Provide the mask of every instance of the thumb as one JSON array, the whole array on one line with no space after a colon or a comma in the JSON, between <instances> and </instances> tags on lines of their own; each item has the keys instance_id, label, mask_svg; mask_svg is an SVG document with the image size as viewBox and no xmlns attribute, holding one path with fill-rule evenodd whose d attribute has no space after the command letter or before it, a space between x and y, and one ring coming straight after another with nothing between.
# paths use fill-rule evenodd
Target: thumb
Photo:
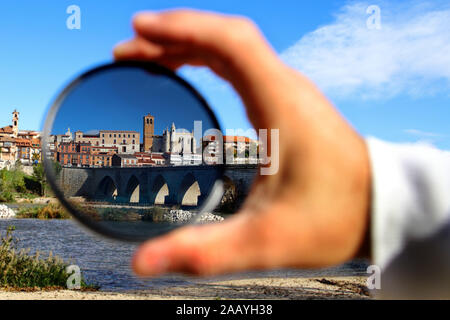
<instances>
[{"instance_id":1,"label":"thumb","mask_svg":"<svg viewBox=\"0 0 450 320\"><path fill-rule=\"evenodd\" d=\"M249 215L241 213L223 222L208 225L194 226L187 226L155 240L151 240L143 244L137 251L132 262L133 269L139 276L154 276L168 272L178 272L199 275L213 275L244 270L253 267L255 262L261 259L254 255L259 254L260 250L254 250L258 242L255 241L254 228L250 223Z\"/></svg>"}]
</instances>

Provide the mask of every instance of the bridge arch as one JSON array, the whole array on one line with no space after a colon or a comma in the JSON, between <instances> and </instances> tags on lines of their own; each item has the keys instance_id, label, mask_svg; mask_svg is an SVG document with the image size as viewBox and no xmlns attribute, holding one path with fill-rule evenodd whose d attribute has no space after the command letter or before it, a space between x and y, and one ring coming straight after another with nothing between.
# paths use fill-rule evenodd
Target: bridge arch
<instances>
[{"instance_id":1,"label":"bridge arch","mask_svg":"<svg viewBox=\"0 0 450 320\"><path fill-rule=\"evenodd\" d=\"M166 180L160 173L155 179L151 187L150 194L150 202L154 204L157 204L162 205L166 203L166 195L167 197L170 193L169 188Z\"/></svg>"},{"instance_id":2,"label":"bridge arch","mask_svg":"<svg viewBox=\"0 0 450 320\"><path fill-rule=\"evenodd\" d=\"M181 182L178 193L178 203L182 205L189 206L198 206L198 199L200 195L201 197L201 192L199 184L196 178L192 172L190 172L184 176Z\"/></svg>"},{"instance_id":3,"label":"bridge arch","mask_svg":"<svg viewBox=\"0 0 450 320\"><path fill-rule=\"evenodd\" d=\"M140 183L137 177L133 174L128 181L126 189L126 196L129 203L139 203L140 201Z\"/></svg>"},{"instance_id":4,"label":"bridge arch","mask_svg":"<svg viewBox=\"0 0 450 320\"><path fill-rule=\"evenodd\" d=\"M118 195L118 189L116 184L113 179L109 176L105 176L100 182L97 187L95 193L95 199L103 201L112 202L116 201L116 199Z\"/></svg>"}]
</instances>

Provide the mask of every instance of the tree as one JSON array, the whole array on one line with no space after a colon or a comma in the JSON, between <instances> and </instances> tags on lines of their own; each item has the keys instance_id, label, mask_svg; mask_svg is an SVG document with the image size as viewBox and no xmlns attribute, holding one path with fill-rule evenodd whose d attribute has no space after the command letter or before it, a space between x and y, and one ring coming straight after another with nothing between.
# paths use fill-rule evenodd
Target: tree
<instances>
[{"instance_id":1,"label":"tree","mask_svg":"<svg viewBox=\"0 0 450 320\"><path fill-rule=\"evenodd\" d=\"M32 158L33 161L39 161L40 159L40 154L38 153L33 153Z\"/></svg>"},{"instance_id":2,"label":"tree","mask_svg":"<svg viewBox=\"0 0 450 320\"><path fill-rule=\"evenodd\" d=\"M47 189L47 183L46 176L44 168L44 166L42 163L38 163L37 165L33 167L33 178L39 183L40 187L40 196L44 196ZM55 176L56 178L58 176L62 169L62 168L59 162L54 161L53 163L53 167Z\"/></svg>"},{"instance_id":3,"label":"tree","mask_svg":"<svg viewBox=\"0 0 450 320\"><path fill-rule=\"evenodd\" d=\"M40 187L40 195L43 196L45 191L46 178L45 175L44 168L41 162L39 164L33 167L33 176L35 180L39 183Z\"/></svg>"}]
</instances>

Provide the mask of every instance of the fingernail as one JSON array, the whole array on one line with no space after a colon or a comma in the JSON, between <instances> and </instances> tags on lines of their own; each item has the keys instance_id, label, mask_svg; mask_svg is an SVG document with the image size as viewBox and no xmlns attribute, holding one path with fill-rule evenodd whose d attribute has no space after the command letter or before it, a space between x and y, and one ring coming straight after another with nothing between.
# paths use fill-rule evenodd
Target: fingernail
<instances>
[{"instance_id":1,"label":"fingernail","mask_svg":"<svg viewBox=\"0 0 450 320\"><path fill-rule=\"evenodd\" d=\"M134 19L133 19L135 23L141 24L147 24L145 25L156 23L159 19L159 15L155 13L151 12L146 12L142 13L139 13L135 15Z\"/></svg>"}]
</instances>

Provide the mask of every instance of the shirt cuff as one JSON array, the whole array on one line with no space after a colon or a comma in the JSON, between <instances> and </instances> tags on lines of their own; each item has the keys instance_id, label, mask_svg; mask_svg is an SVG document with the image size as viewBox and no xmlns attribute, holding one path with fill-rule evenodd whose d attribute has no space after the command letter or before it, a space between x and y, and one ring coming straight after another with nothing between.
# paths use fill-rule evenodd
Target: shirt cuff
<instances>
[{"instance_id":1,"label":"shirt cuff","mask_svg":"<svg viewBox=\"0 0 450 320\"><path fill-rule=\"evenodd\" d=\"M372 202L371 213L372 255L374 263L383 270L396 255L400 253L409 241L425 238L438 231L450 218L450 153L435 148L424 144L394 144L381 141L374 138L368 138L367 143L371 162L372 180Z\"/></svg>"}]
</instances>

